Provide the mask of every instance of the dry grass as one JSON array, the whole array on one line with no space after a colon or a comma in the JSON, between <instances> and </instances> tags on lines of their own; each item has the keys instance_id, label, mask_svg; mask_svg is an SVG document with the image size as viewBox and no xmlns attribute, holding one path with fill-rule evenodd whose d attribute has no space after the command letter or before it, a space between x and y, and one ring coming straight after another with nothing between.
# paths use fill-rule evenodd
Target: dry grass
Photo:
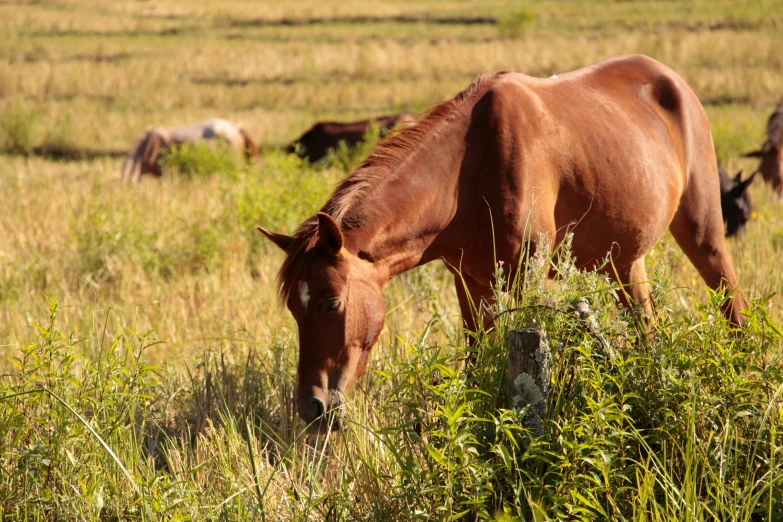
<instances>
[{"instance_id":1,"label":"dry grass","mask_svg":"<svg viewBox=\"0 0 783 522\"><path fill-rule=\"evenodd\" d=\"M46 143L109 151L127 148L151 124L179 124L217 115L243 123L262 144L277 145L289 140L320 118L352 119L400 110L420 110L461 90L481 72L507 68L542 76L571 70L613 55L638 52L654 56L681 73L708 106L718 155L729 171L753 170L755 163L737 156L760 145L767 113L783 92L783 59L779 50L783 13L781 2L618 2L546 1L533 5L534 20L520 32L507 32L494 23L442 23L445 19L514 16L518 9L505 2L299 2L165 2L72 1L0 2L0 123L21 114L30 148ZM294 441L297 429L291 396L296 358L295 324L277 300L274 278L282 255L256 237L255 223L288 233L320 206L345 172L337 167L310 168L272 153L236 177L166 178L131 187L117 181L120 159L60 162L45 158L0 155L0 337L2 368L37 334L31 324L45 316L46 296L59 297L58 325L94 350L103 350L103 338L122 339L127 329L165 341L144 351L144 360L163 365L160 396L171 402L171 418L192 411L177 402L186 389L205 383L211 355L239 366L253 352L264 411L259 417L275 425L249 444L263 479L271 479L269 513L329 518L311 510L312 497L340 490L348 476L365 502L384 496L383 474L394 475L397 464L376 436L386 425L395 390L386 376L402 363L413 364L421 358L411 349L431 318L438 318L427 342L449 346L459 343L457 308L450 275L434 264L397 278L386 289L387 323L368 372L360 386L354 416L372 428L350 438L355 450L340 446L323 464L311 447ZM189 475L190 514L217 513L220 501L252 504L255 485L241 430L210 405L167 448L167 465L174 474ZM783 288L783 216L769 189L758 183L752 190L758 209L745 237L729 243L747 294L760 299ZM676 314L688 317L701 313L706 296L698 275L668 236L648 257L648 274L662 269ZM783 320L783 298L775 295L765 306L775 321ZM138 461L138 475L154 476L152 463ZM276 461L290 442L294 457ZM226 372L224 391L234 386L232 372ZM202 431L188 440L187 430L198 424ZM361 458L375 462L371 475ZM194 463L210 463L194 471Z\"/></svg>"},{"instance_id":2,"label":"dry grass","mask_svg":"<svg viewBox=\"0 0 783 522\"><path fill-rule=\"evenodd\" d=\"M455 25L398 22L281 27L231 27L220 8L130 3L119 6L94 5L80 9L78 15L61 4L2 7L6 31L0 56L0 110L12 99L40 107L49 126L68 116L73 122L73 138L81 146L94 143L111 148L127 146L148 124L187 121L217 113L242 121L264 142L281 143L300 132L315 118L334 117L352 118L402 109L421 110L434 101L451 96L482 72L508 68L543 76L574 69L610 56L641 51L659 59L682 73L704 100L724 99L747 100L762 113L777 99L783 76L776 26L740 30L678 27L648 11L660 4L645 4L644 17L634 7L615 3L585 14L583 5L566 6L559 16L549 3L539 7L538 23L520 39L506 39L493 24ZM445 16L473 16L486 10L449 3L434 10L426 3L384 8L335 4L300 6L287 11L276 3L263 10L263 19L374 14L379 17L435 11ZM231 20L256 20L259 11L243 5L231 7ZM631 30L578 29L582 24L630 24ZM728 10L728 4L710 5L712 14ZM580 10L581 16L568 17L570 9ZM701 10L694 9L690 16L705 16ZM498 16L510 9L498 7Z\"/></svg>"}]
</instances>

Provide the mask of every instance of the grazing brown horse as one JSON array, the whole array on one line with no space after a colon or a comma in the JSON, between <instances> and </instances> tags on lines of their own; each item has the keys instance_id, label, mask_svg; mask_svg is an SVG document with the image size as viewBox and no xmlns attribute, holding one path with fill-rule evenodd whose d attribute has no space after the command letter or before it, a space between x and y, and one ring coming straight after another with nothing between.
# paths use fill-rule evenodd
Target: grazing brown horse
<instances>
[{"instance_id":1,"label":"grazing brown horse","mask_svg":"<svg viewBox=\"0 0 783 522\"><path fill-rule=\"evenodd\" d=\"M379 117L371 120L364 120L352 122L319 122L315 124L306 132L283 149L287 153L296 153L312 162L316 162L326 156L330 150L338 146L340 142L344 142L349 147L353 147L364 140L367 133L373 125L378 127L382 136L387 135L389 130L396 125L400 128L406 128L416 123L416 118L412 114L402 113L400 114Z\"/></svg>"},{"instance_id":2,"label":"grazing brown horse","mask_svg":"<svg viewBox=\"0 0 783 522\"><path fill-rule=\"evenodd\" d=\"M773 189L779 197L783 197L783 100L782 98L775 110L768 119L767 128L767 139L761 149L744 155L746 157L760 158L760 163L757 171L760 172L764 180L772 185Z\"/></svg>"},{"instance_id":3,"label":"grazing brown horse","mask_svg":"<svg viewBox=\"0 0 783 522\"><path fill-rule=\"evenodd\" d=\"M709 286L732 292L723 312L737 326L743 322L742 310L747 306L725 245L716 159L708 119L696 95L678 74L647 56L624 56L545 80L507 71L483 76L452 100L437 105L422 122L385 140L355 172L344 180L318 214L304 222L291 237L259 229L287 254L279 275L281 294L299 327L298 410L305 422L327 419L338 423L342 396L365 371L370 351L384 326L383 286L395 275L437 259L444 259L452 272L465 325L472 330L478 325L470 304L492 301L496 261L504 261L512 280L527 247L535 250L538 237L554 245L573 231L572 252L579 267L593 269L611 252L616 274L631 299L649 308L649 291L643 257L668 229Z\"/></svg>"},{"instance_id":4,"label":"grazing brown horse","mask_svg":"<svg viewBox=\"0 0 783 522\"><path fill-rule=\"evenodd\" d=\"M747 222L750 220L753 209L750 194L747 189L753 181L756 175L756 172L746 179L742 180L742 171L739 171L733 179L728 174L722 167L718 167L720 183L721 199L721 206L724 223L726 226L726 236L730 237L744 234Z\"/></svg>"},{"instance_id":5,"label":"grazing brown horse","mask_svg":"<svg viewBox=\"0 0 783 522\"><path fill-rule=\"evenodd\" d=\"M155 127L148 130L129 153L123 165L122 172L123 179L138 182L143 174L150 174L160 177L162 173L159 163L162 154L166 152L172 145L202 141L213 144L220 139L233 149L240 150L245 154L245 158L249 162L258 155L258 148L247 131L226 120L220 119L210 119L191 125L171 128Z\"/></svg>"}]
</instances>

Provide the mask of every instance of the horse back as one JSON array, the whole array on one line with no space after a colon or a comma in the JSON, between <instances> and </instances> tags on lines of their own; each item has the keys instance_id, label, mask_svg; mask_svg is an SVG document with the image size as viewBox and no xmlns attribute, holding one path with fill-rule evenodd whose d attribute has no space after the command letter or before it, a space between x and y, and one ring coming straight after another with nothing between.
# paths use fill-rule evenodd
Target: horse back
<instances>
[{"instance_id":1,"label":"horse back","mask_svg":"<svg viewBox=\"0 0 783 522\"><path fill-rule=\"evenodd\" d=\"M522 110L536 115L543 136L531 136L530 141L550 147L556 156L554 164L562 166L560 176L568 177L568 169L583 177L599 176L611 179L630 173L636 174L640 183L650 176L669 177L680 194L688 184L690 176L702 172L700 165L714 155L708 119L696 95L679 75L664 65L646 56L630 55L605 61L584 69L546 80L534 79L521 75L508 75L505 81L521 87Z\"/></svg>"},{"instance_id":2,"label":"horse back","mask_svg":"<svg viewBox=\"0 0 783 522\"><path fill-rule=\"evenodd\" d=\"M587 265L603 257L613 246L601 238L624 238L624 256L632 260L650 248L670 224L692 175L713 176L717 196L718 174L698 167L710 163L716 169L708 121L695 94L676 73L654 60L641 56L628 56L602 62L590 67L546 80L513 73L498 75L473 108L471 119L488 132L476 132L470 140L484 140L480 146L489 153L497 179L498 194L480 194L503 212L493 212L494 220L507 235L510 251L519 248L518 239L525 233L547 233L561 240L569 229L586 240L584 244L574 243L575 254Z\"/></svg>"},{"instance_id":3,"label":"horse back","mask_svg":"<svg viewBox=\"0 0 783 522\"><path fill-rule=\"evenodd\" d=\"M670 148L662 152L670 153L673 147L679 160L683 177L683 186L687 185L689 176L702 171L700 164L707 159L703 155L714 156L714 151L708 118L697 96L680 75L660 62L643 55L629 55L607 60L585 70L584 83L599 91L605 91L617 106L631 118L631 125L641 128L652 126L659 131L658 139L665 139ZM711 172L717 180L715 168Z\"/></svg>"}]
</instances>

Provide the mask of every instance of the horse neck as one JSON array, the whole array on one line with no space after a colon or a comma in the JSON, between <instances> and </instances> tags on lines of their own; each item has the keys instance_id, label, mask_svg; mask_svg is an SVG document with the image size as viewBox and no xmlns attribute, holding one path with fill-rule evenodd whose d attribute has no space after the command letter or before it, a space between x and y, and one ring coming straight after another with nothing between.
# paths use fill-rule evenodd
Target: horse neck
<instances>
[{"instance_id":1,"label":"horse neck","mask_svg":"<svg viewBox=\"0 0 783 522\"><path fill-rule=\"evenodd\" d=\"M441 234L451 221L457 209L456 190L465 148L465 138L469 118L463 114L456 114L437 125L415 150L410 153L396 171L387 174L374 189L359 202L363 209L358 220L360 225L348 228L344 233L348 250L371 261L382 283L403 272L443 256L448 248Z\"/></svg>"}]
</instances>

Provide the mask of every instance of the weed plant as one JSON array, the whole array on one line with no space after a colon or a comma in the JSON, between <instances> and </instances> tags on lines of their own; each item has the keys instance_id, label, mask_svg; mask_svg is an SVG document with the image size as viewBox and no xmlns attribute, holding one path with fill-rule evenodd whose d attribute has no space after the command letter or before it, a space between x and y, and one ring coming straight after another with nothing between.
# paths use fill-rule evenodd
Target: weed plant
<instances>
[{"instance_id":1,"label":"weed plant","mask_svg":"<svg viewBox=\"0 0 783 522\"><path fill-rule=\"evenodd\" d=\"M206 352L187 380L178 382L160 368L143 363L143 352L157 342L152 331L139 335L126 328L111 337L100 324L89 338L78 340L57 330L57 303L50 302L48 320L35 327L39 334L15 358L16 372L5 377L0 397L4 516L46 519L108 518L117 520L242 519L416 520L421 519L588 520L775 520L783 514L780 461L783 375L778 347L782 331L765 313L763 300L751 303L745 328L734 331L718 312L726 296L714 292L693 316L673 316L662 273L654 279L655 319L647 332L636 312L625 314L616 308L618 289L602 274L578 272L568 258L566 243L558 253L536 252L524 276L498 286L495 328L472 333L475 344L435 342L430 335L440 321L434 300L432 318L399 360L388 360L353 395L343 432L307 439L295 417L291 349L282 338L240 362ZM525 411L506 408L506 340L509 329L533 326L547 330L553 351L552 384L542 436L532 437L522 421ZM569 306L577 297L588 300L593 311L592 327ZM113 312L105 321L122 321Z\"/></svg>"}]
</instances>

